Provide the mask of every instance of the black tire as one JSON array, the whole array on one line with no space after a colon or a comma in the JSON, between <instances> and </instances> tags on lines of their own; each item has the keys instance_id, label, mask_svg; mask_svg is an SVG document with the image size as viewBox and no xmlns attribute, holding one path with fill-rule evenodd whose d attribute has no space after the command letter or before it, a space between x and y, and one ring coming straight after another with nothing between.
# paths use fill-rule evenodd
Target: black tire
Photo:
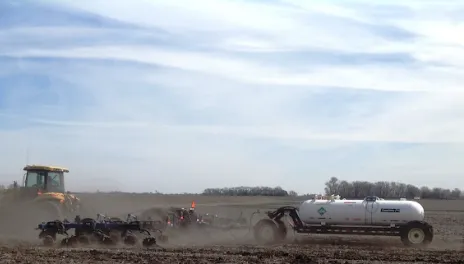
<instances>
[{"instance_id":1,"label":"black tire","mask_svg":"<svg viewBox=\"0 0 464 264\"><path fill-rule=\"evenodd\" d=\"M267 245L273 244L281 240L280 237L281 237L278 226L273 220L269 219L261 219L254 227L254 237L256 241L260 244ZM264 233L266 229L272 233L268 235L267 239L264 234Z\"/></svg>"},{"instance_id":2,"label":"black tire","mask_svg":"<svg viewBox=\"0 0 464 264\"><path fill-rule=\"evenodd\" d=\"M403 244L408 247L417 248L424 248L428 246L432 242L433 238L433 227L428 224L424 222L416 222L416 221L407 224L401 231L400 237Z\"/></svg>"},{"instance_id":3,"label":"black tire","mask_svg":"<svg viewBox=\"0 0 464 264\"><path fill-rule=\"evenodd\" d=\"M137 244L138 240L136 236L134 235L130 234L124 237L124 241L123 241L125 245L130 246L135 246Z\"/></svg>"},{"instance_id":4,"label":"black tire","mask_svg":"<svg viewBox=\"0 0 464 264\"><path fill-rule=\"evenodd\" d=\"M143 247L150 247L156 245L156 241L157 242L155 238L151 237L146 237L148 238L144 238L142 242Z\"/></svg>"}]
</instances>

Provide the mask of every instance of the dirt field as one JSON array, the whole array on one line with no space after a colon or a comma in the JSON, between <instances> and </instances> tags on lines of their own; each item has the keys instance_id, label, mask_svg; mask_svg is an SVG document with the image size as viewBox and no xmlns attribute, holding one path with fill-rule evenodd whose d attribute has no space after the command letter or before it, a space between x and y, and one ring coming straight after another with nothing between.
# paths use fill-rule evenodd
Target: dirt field
<instances>
[{"instance_id":1,"label":"dirt field","mask_svg":"<svg viewBox=\"0 0 464 264\"><path fill-rule=\"evenodd\" d=\"M372 237L344 237L289 234L286 243L271 247L256 246L248 230L212 232L195 232L182 234L182 239L179 235L171 234L169 243L163 245L163 249L133 249L123 248L101 249L48 249L37 246L41 242L36 239L21 240L3 239L0 262L5 263L172 263L464 263L464 252L460 251L463 234L464 214L464 201L420 201L426 210L426 220L435 227L434 241L428 249L417 250L404 248L398 238ZM91 205L94 212L123 216L128 213L137 213L150 207L163 207L171 205L189 207L191 202L196 201L197 211L215 213L232 217L237 216L242 212L246 216L258 209L264 210L297 203L297 201L264 197L218 197L184 196L124 195L80 195L85 204ZM34 235L33 226L30 231Z\"/></svg>"}]
</instances>

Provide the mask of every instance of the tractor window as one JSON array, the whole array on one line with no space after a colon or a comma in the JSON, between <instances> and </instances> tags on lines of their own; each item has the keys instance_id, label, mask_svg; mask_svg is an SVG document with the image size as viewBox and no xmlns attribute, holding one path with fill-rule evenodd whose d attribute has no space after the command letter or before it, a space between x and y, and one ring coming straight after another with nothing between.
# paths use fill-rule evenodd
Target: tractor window
<instances>
[{"instance_id":1,"label":"tractor window","mask_svg":"<svg viewBox=\"0 0 464 264\"><path fill-rule=\"evenodd\" d=\"M59 172L48 172L48 176L47 181L48 190L54 192L64 192L63 177L63 173Z\"/></svg>"},{"instance_id":2,"label":"tractor window","mask_svg":"<svg viewBox=\"0 0 464 264\"><path fill-rule=\"evenodd\" d=\"M33 188L37 188L48 191L53 192L64 192L63 173L59 172L35 172L29 171L26 176L25 187Z\"/></svg>"},{"instance_id":3,"label":"tractor window","mask_svg":"<svg viewBox=\"0 0 464 264\"><path fill-rule=\"evenodd\" d=\"M26 178L25 187L29 187L45 189L45 177L46 173L44 172L28 172L26 176Z\"/></svg>"}]
</instances>

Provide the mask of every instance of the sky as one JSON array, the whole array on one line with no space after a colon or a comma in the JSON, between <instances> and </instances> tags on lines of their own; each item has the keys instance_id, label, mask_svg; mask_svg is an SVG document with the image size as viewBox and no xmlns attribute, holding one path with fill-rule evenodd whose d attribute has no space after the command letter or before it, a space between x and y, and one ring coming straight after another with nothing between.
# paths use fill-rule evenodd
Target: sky
<instances>
[{"instance_id":1,"label":"sky","mask_svg":"<svg viewBox=\"0 0 464 264\"><path fill-rule=\"evenodd\" d=\"M28 162L68 167L67 189L71 191L200 192L205 188L240 186L277 186L300 193L322 193L325 181L334 176L342 180L395 181L424 186L464 189L464 44L463 1L399 0L388 1L232 0L203 0L191 1L169 0L35 0L1 0L0 8L0 184L21 179L23 166Z\"/></svg>"}]
</instances>

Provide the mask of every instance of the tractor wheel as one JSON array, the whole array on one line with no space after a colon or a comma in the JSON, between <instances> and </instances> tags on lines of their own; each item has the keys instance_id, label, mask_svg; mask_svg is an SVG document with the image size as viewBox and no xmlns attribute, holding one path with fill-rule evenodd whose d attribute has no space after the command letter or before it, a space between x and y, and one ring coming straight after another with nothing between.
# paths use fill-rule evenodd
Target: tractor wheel
<instances>
[{"instance_id":1,"label":"tractor wheel","mask_svg":"<svg viewBox=\"0 0 464 264\"><path fill-rule=\"evenodd\" d=\"M411 222L404 227L401 231L400 237L404 245L408 247L421 248L427 247L431 243L433 239L433 230L431 226L425 223L421 222Z\"/></svg>"},{"instance_id":2,"label":"tractor wheel","mask_svg":"<svg viewBox=\"0 0 464 264\"><path fill-rule=\"evenodd\" d=\"M47 222L57 220L63 220L62 218L60 204L52 201L43 201L39 202L27 202L7 204L0 209L0 226L7 227L0 230L0 235L7 237L10 237L18 239L28 239L37 238L37 234L31 234L30 228L34 228L43 222Z\"/></svg>"},{"instance_id":3,"label":"tractor wheel","mask_svg":"<svg viewBox=\"0 0 464 264\"><path fill-rule=\"evenodd\" d=\"M58 202L52 201L41 201L43 202L38 202L34 204L31 205L36 207L33 211L36 215L32 217L40 222L46 222L51 221L58 220L62 221L64 216L63 213L61 206Z\"/></svg>"},{"instance_id":4,"label":"tractor wheel","mask_svg":"<svg viewBox=\"0 0 464 264\"><path fill-rule=\"evenodd\" d=\"M273 244L279 241L281 237L281 235L279 235L279 228L275 222L273 220L269 219L261 219L254 227L254 236L256 241L260 244L269 245L269 244Z\"/></svg>"}]
</instances>

